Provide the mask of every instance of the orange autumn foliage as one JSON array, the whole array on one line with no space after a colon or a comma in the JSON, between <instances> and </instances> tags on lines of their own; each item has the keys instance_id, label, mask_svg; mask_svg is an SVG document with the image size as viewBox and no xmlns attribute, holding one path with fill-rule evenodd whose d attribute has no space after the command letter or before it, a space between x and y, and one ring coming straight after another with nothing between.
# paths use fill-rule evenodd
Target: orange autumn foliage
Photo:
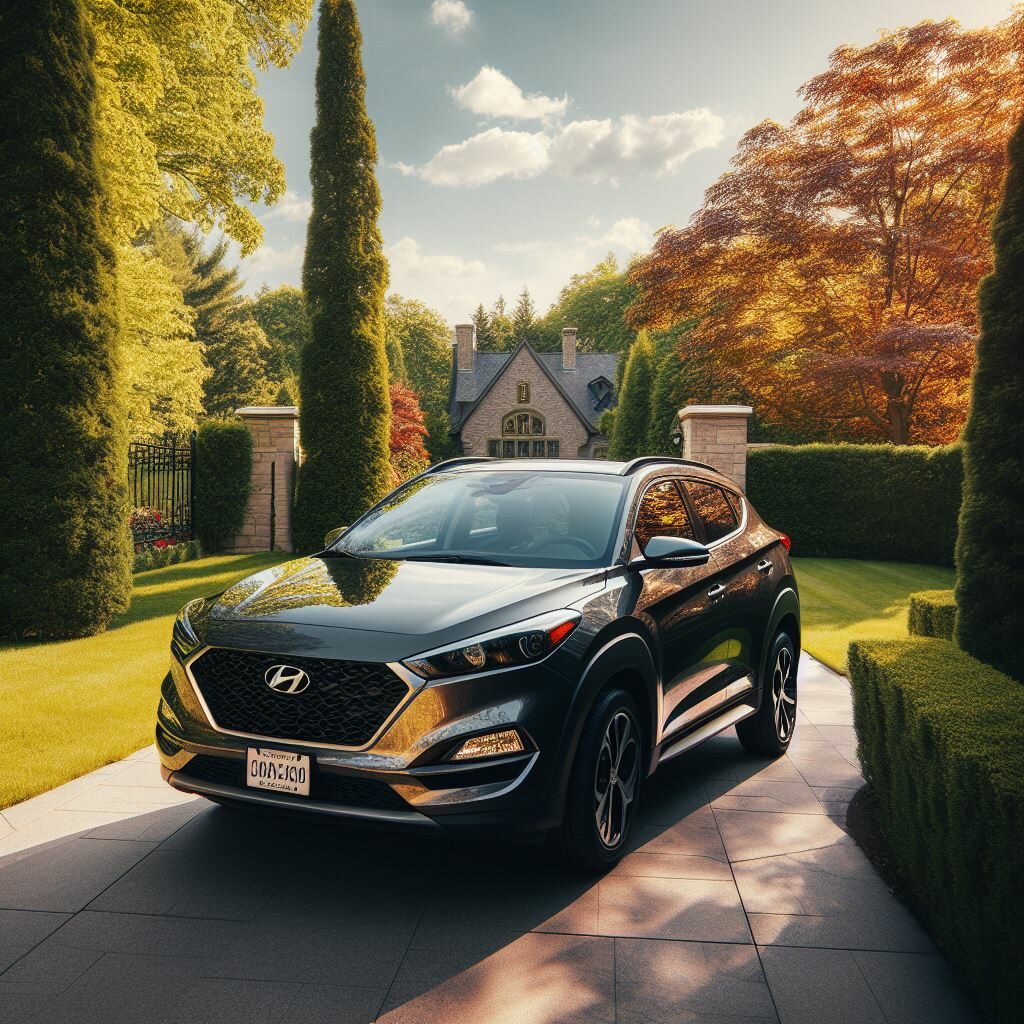
<instances>
[{"instance_id":1,"label":"orange autumn foliage","mask_svg":"<svg viewBox=\"0 0 1024 1024\"><path fill-rule=\"evenodd\" d=\"M402 383L392 382L389 388L392 411L390 434L390 449L393 484L397 485L429 466L429 456L424 444L424 439L428 433L418 395Z\"/></svg>"},{"instance_id":2,"label":"orange autumn foliage","mask_svg":"<svg viewBox=\"0 0 1024 1024\"><path fill-rule=\"evenodd\" d=\"M630 313L634 326L663 329L695 316L700 320L680 344L714 354L766 417L838 436L873 435L895 443L953 441L963 423L976 328L975 289L991 265L990 225L1006 171L1006 143L1024 108L1024 6L1017 6L1005 22L971 31L950 20L891 31L863 49L845 45L832 52L827 70L801 87L803 107L788 127L767 121L745 133L729 170L705 194L704 202L685 228L662 230L651 253L636 263L632 276L641 293Z\"/></svg>"}]
</instances>

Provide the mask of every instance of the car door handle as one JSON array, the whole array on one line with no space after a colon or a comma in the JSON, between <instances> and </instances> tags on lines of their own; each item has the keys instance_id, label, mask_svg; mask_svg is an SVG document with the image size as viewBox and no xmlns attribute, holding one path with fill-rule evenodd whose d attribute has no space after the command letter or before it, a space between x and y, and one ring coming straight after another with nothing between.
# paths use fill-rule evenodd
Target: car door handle
<instances>
[{"instance_id":1,"label":"car door handle","mask_svg":"<svg viewBox=\"0 0 1024 1024\"><path fill-rule=\"evenodd\" d=\"M718 584L711 587L707 592L707 596L713 600L718 598L724 595L726 590L725 585Z\"/></svg>"},{"instance_id":2,"label":"car door handle","mask_svg":"<svg viewBox=\"0 0 1024 1024\"><path fill-rule=\"evenodd\" d=\"M763 574L767 574L771 572L773 568L773 561L765 559L757 564L756 569Z\"/></svg>"}]
</instances>

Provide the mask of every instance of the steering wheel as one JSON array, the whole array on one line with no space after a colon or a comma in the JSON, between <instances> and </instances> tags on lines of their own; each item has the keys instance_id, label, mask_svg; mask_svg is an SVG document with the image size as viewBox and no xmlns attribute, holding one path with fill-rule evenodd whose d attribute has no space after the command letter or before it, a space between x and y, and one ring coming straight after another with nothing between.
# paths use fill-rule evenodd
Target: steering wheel
<instances>
[{"instance_id":1,"label":"steering wheel","mask_svg":"<svg viewBox=\"0 0 1024 1024\"><path fill-rule=\"evenodd\" d=\"M538 553L549 547L566 544L574 547L581 551L587 558L597 558L598 552L591 543L582 538L573 536L561 536L551 538L540 545L537 549Z\"/></svg>"}]
</instances>

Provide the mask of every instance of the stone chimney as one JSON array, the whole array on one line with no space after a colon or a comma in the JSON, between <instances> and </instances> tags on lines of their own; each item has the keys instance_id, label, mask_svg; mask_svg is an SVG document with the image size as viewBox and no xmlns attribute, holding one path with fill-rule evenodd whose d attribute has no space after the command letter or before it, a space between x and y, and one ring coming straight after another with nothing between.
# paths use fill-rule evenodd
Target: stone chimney
<instances>
[{"instance_id":1,"label":"stone chimney","mask_svg":"<svg viewBox=\"0 0 1024 1024\"><path fill-rule=\"evenodd\" d=\"M575 370L576 366L576 354L577 328L573 327L567 327L562 329L562 343L563 365L563 370Z\"/></svg>"},{"instance_id":2,"label":"stone chimney","mask_svg":"<svg viewBox=\"0 0 1024 1024\"><path fill-rule=\"evenodd\" d=\"M476 346L475 326L471 323L455 325L455 329L457 349L457 370L474 370Z\"/></svg>"}]
</instances>

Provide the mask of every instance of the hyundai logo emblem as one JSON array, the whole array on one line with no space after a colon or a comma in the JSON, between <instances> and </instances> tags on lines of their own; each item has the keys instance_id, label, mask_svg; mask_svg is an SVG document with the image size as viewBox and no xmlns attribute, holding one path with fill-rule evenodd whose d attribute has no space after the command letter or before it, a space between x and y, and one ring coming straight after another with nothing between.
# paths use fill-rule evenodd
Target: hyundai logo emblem
<instances>
[{"instance_id":1,"label":"hyundai logo emblem","mask_svg":"<svg viewBox=\"0 0 1024 1024\"><path fill-rule=\"evenodd\" d=\"M310 678L304 670L288 665L274 665L267 669L265 676L266 683L275 692L292 695L304 692L310 686Z\"/></svg>"}]
</instances>

